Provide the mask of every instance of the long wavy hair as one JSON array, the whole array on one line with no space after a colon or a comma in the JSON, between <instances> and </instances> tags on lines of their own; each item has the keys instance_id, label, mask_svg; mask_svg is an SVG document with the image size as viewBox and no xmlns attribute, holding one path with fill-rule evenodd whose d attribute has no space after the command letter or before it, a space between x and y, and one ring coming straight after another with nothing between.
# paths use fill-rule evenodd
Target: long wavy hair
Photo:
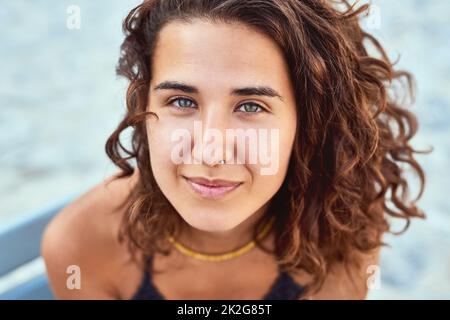
<instances>
[{"instance_id":1,"label":"long wavy hair","mask_svg":"<svg viewBox=\"0 0 450 320\"><path fill-rule=\"evenodd\" d=\"M169 254L165 233L178 233L181 218L159 188L152 173L145 122L148 117L157 115L147 110L149 86L152 74L151 63L158 33L164 25L174 21L190 22L197 18L215 22L240 22L263 32L274 40L281 49L287 63L296 98L298 119L295 140L285 181L272 199L268 212L255 227L254 233L257 244L265 250L256 237L268 217L276 215L274 253L281 268L293 272L302 270L313 276L309 288L320 289L333 264L342 262L347 266L361 266L360 253L366 253L383 245L382 234L391 231L389 217L397 217L406 220L404 231L408 228L411 218L426 216L415 204L424 191L425 175L413 153L428 153L413 149L409 142L419 129L417 119L397 93L414 100L414 82L411 73L394 69L395 62L391 61L378 41L361 28L360 15L367 14L370 7L366 4L357 8L346 1L317 0L147 0L132 10L125 19L123 25L125 36L116 72L130 81L126 97L127 113L107 141L106 154L121 170L114 178L119 179L131 176L135 170L131 162L135 160L140 177L124 203L126 208L119 235L120 241L127 241L130 251L150 256L156 252ZM410 201L404 165L409 165L419 178L420 190L414 201ZM131 146L125 147L120 140L120 134L131 127ZM372 56L367 52L374 48Z\"/></svg>"}]
</instances>

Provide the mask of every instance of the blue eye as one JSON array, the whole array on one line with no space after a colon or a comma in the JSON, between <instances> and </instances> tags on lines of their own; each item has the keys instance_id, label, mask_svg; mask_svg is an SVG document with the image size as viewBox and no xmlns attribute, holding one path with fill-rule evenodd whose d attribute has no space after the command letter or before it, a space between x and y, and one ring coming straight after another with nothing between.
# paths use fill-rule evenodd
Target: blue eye
<instances>
[{"instance_id":1,"label":"blue eye","mask_svg":"<svg viewBox=\"0 0 450 320\"><path fill-rule=\"evenodd\" d=\"M194 102L192 100L185 98L179 97L174 99L173 99L168 102L168 105L171 105L178 109L191 109L196 108L191 106L193 105L195 106ZM178 105L175 104L175 102L178 102Z\"/></svg>"},{"instance_id":2,"label":"blue eye","mask_svg":"<svg viewBox=\"0 0 450 320\"><path fill-rule=\"evenodd\" d=\"M241 105L236 109L240 112L247 113L260 113L264 111L265 111L265 109L259 105L254 103L245 103Z\"/></svg>"},{"instance_id":3,"label":"blue eye","mask_svg":"<svg viewBox=\"0 0 450 320\"><path fill-rule=\"evenodd\" d=\"M195 109L197 108L195 104L195 102L190 99L181 97L177 97L169 101L167 104L168 105L172 106L178 110L187 111L190 109ZM235 110L242 113L247 114L253 114L260 113L265 111L265 109L258 104L254 103L244 103L235 109Z\"/></svg>"}]
</instances>

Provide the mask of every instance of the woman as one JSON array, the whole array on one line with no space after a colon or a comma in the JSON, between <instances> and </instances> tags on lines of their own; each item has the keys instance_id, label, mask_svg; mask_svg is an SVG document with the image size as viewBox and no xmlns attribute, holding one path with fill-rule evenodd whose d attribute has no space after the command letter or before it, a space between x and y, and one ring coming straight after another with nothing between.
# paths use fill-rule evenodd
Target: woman
<instances>
[{"instance_id":1,"label":"woman","mask_svg":"<svg viewBox=\"0 0 450 320\"><path fill-rule=\"evenodd\" d=\"M127 114L106 143L107 154L120 169L118 174L101 183L65 208L49 225L43 238L42 251L53 290L57 298L149 299L363 299L377 275L372 273L376 268L383 234L389 231L388 216L405 219L408 225L411 217L424 217L423 213L402 194L408 187L401 164L406 162L419 174L422 194L425 177L413 155L416 151L408 143L417 130L416 117L387 94L394 80L411 80L408 73L395 70L379 43L359 27L358 17L368 6L356 9L344 1L340 4L327 0L171 0L150 0L133 9L124 22L125 38L117 71L130 81L127 97ZM132 130L132 145L129 150L120 143L119 135L130 126ZM68 286L68 266L78 266L78 286ZM378 50L379 58L371 57L366 48L368 43ZM135 158L137 168L129 162Z\"/></svg>"}]
</instances>

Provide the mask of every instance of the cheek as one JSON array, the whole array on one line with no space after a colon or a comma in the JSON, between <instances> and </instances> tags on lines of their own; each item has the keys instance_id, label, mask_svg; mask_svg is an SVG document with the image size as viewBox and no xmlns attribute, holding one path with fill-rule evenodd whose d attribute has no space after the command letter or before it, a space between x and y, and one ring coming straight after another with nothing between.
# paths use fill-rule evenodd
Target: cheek
<instances>
[{"instance_id":1,"label":"cheek","mask_svg":"<svg viewBox=\"0 0 450 320\"><path fill-rule=\"evenodd\" d=\"M274 196L281 186L285 178L289 162L290 152L282 148L276 152L272 149L272 154L267 158L267 162L264 164L247 165L248 170L251 172L252 178L250 193L250 199L254 200L258 199L258 201L267 201ZM286 145L280 143L281 147Z\"/></svg>"},{"instance_id":2,"label":"cheek","mask_svg":"<svg viewBox=\"0 0 450 320\"><path fill-rule=\"evenodd\" d=\"M170 160L171 149L176 145L176 141L171 141L174 139L178 140L179 138L180 132L190 132L193 120L188 119L182 120L178 120L166 114L167 112L163 111L158 113L159 119L151 118L153 119L147 121L147 132L149 143L150 153L155 155L155 157L160 157L165 156L166 160Z\"/></svg>"},{"instance_id":3,"label":"cheek","mask_svg":"<svg viewBox=\"0 0 450 320\"><path fill-rule=\"evenodd\" d=\"M176 174L176 164L171 161L172 144L171 139L172 132L176 129L174 127L158 121L159 122L151 122L147 124L147 132L149 144L149 148L151 168L155 178L161 188L168 186L171 184Z\"/></svg>"},{"instance_id":4,"label":"cheek","mask_svg":"<svg viewBox=\"0 0 450 320\"><path fill-rule=\"evenodd\" d=\"M293 144L295 137L295 127L290 124L283 127L272 128L269 134L270 138L266 140L259 141L266 146L259 150L259 157L260 161L256 164L252 165L247 165L247 167L252 176L253 181L252 186L252 191L262 192L271 196L275 194L281 186L286 176L289 164Z\"/></svg>"},{"instance_id":5,"label":"cheek","mask_svg":"<svg viewBox=\"0 0 450 320\"><path fill-rule=\"evenodd\" d=\"M289 118L285 116L277 119L272 123L270 128L265 128L266 135L258 140L258 156L259 160L257 165L250 168L254 176L271 176L273 181L283 180L287 171L295 137L296 129L296 119L292 117Z\"/></svg>"},{"instance_id":6,"label":"cheek","mask_svg":"<svg viewBox=\"0 0 450 320\"><path fill-rule=\"evenodd\" d=\"M281 131L280 132L280 154L279 152L280 163L284 170L288 170L287 169L293 148L294 143L296 134L296 124L295 122L290 124L290 126L287 126L285 130Z\"/></svg>"}]
</instances>

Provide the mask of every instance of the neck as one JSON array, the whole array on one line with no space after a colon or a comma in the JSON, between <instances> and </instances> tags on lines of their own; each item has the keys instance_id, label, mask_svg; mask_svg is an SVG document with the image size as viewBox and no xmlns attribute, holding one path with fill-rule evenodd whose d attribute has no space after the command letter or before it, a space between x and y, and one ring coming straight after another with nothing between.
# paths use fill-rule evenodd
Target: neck
<instances>
[{"instance_id":1,"label":"neck","mask_svg":"<svg viewBox=\"0 0 450 320\"><path fill-rule=\"evenodd\" d=\"M184 224L177 241L187 246L193 250L206 254L219 254L229 252L237 249L245 245L249 242L253 240L253 231L256 224L259 220L266 212L268 208L267 204L264 206L243 222L234 228L230 230L222 232L209 232L200 230L192 227L186 223ZM266 239L270 238L271 232L266 237Z\"/></svg>"}]
</instances>

